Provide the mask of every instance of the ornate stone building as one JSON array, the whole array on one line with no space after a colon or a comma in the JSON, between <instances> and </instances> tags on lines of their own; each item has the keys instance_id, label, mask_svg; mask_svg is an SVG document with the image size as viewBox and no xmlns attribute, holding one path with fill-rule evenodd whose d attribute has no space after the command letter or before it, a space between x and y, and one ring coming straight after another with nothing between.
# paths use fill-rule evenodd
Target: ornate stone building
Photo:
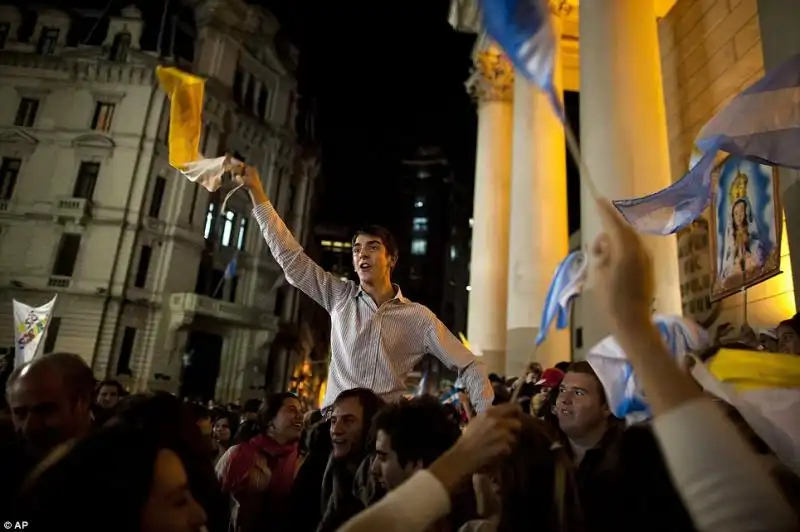
<instances>
[{"instance_id":1,"label":"ornate stone building","mask_svg":"<svg viewBox=\"0 0 800 532\"><path fill-rule=\"evenodd\" d=\"M275 301L280 273L258 231L245 194L236 194L222 214L219 200L169 168L167 156L168 101L157 85L153 72L158 62L174 64L207 77L202 152L207 155L230 152L259 168L269 197L297 236L307 234L309 204L318 170L314 157L302 149L296 131L296 51L277 40L278 22L269 12L237 0L199 0L165 16L157 38L146 45L143 35L148 34L140 11L131 6L93 26L91 37L80 35L91 13L43 9L23 13L11 6L0 6L0 158L0 346L13 346L11 298L37 306L57 293L59 298L44 349L77 352L86 359L98 378L118 378L134 391L164 389L209 398L234 401L263 393L271 343L282 321L297 319L296 296ZM273 378L288 380L288 360L271 365L287 369ZM222 275L235 258L235 276Z\"/></svg>"},{"instance_id":2,"label":"ornate stone building","mask_svg":"<svg viewBox=\"0 0 800 532\"><path fill-rule=\"evenodd\" d=\"M800 42L787 21L800 17L800 0L550 0L551 17L559 45L555 82L564 91L580 91L580 144L589 173L600 194L612 199L640 197L664 188L686 172L695 135L722 105L764 74L764 65L774 65L800 51ZM516 74L502 53L479 38L468 88L475 97L479 119L468 328L468 339L484 356L491 370L515 376L534 355L534 342L552 273L570 249L588 246L602 228L593 203L582 188L580 235L568 235L564 130L542 94ZM781 262L783 274L715 304L708 304L709 252L702 234L681 234L681 254L675 237L645 238L655 261L658 285L655 309L667 313L687 313L710 327L725 322L742 325L747 296L747 320L753 327L771 327L795 313L796 287L789 247L800 244L800 216L795 199L799 189L797 172L779 170L786 220ZM594 305L591 278L573 313L572 333L551 331L535 358L545 366L578 357L609 332L605 317ZM458 30L481 33L475 0L453 0L450 23Z\"/></svg>"}]
</instances>

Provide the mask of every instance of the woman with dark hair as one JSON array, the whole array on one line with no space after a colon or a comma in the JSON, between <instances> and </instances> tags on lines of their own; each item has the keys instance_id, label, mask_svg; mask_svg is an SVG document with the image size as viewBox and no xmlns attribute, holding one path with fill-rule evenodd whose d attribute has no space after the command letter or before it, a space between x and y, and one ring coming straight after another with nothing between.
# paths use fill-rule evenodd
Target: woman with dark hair
<instances>
[{"instance_id":1,"label":"woman with dark hair","mask_svg":"<svg viewBox=\"0 0 800 532\"><path fill-rule=\"evenodd\" d=\"M118 406L117 414L108 424L112 426L120 426L130 430L141 430L180 442L186 453L185 465L188 474L191 490L208 513L208 529L212 532L225 532L231 516L227 498L222 493L214 471L213 464L209 458L209 440L203 434L195 419L195 415L190 406L171 394L165 392L131 395L123 399Z\"/></svg>"},{"instance_id":2,"label":"woman with dark hair","mask_svg":"<svg viewBox=\"0 0 800 532\"><path fill-rule=\"evenodd\" d=\"M303 427L303 412L301 403L294 394L286 392L271 395L265 400L259 412L259 421L262 432L245 443L233 445L217 462L217 474L222 484L223 491L230 494L235 504L232 518L235 530L245 532L260 530L284 530L289 520L288 503L296 473L301 463L299 443Z\"/></svg>"},{"instance_id":3,"label":"woman with dark hair","mask_svg":"<svg viewBox=\"0 0 800 532\"><path fill-rule=\"evenodd\" d=\"M166 435L142 429L129 430L120 426L103 429L69 447L60 447L35 470L23 494L20 516L35 520L31 523L42 531L75 528L90 532L104 532L110 530L122 532L198 532L205 529L206 513L191 492L186 464L192 459L183 442Z\"/></svg>"},{"instance_id":4,"label":"woman with dark hair","mask_svg":"<svg viewBox=\"0 0 800 532\"><path fill-rule=\"evenodd\" d=\"M212 414L212 434L214 445L216 450L215 465L222 456L234 443L234 435L238 428L239 419L238 415L222 410L215 410Z\"/></svg>"}]
</instances>

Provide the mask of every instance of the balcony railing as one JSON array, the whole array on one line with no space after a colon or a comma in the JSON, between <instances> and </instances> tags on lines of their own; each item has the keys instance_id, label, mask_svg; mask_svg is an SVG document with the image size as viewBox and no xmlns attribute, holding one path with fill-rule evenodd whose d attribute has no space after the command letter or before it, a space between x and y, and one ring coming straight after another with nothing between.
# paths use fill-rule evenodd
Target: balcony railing
<instances>
[{"instance_id":1,"label":"balcony railing","mask_svg":"<svg viewBox=\"0 0 800 532\"><path fill-rule=\"evenodd\" d=\"M277 319L270 313L236 304L193 293L175 293L170 296L170 311L186 315L193 315L197 314L240 325L259 328L270 328L277 327Z\"/></svg>"}]
</instances>

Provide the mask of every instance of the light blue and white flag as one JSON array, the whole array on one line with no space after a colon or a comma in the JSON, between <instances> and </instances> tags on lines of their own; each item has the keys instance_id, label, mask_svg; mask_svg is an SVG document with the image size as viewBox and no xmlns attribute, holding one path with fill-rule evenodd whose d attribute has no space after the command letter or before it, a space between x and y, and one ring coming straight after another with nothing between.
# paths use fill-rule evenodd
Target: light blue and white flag
<instances>
[{"instance_id":1,"label":"light blue and white flag","mask_svg":"<svg viewBox=\"0 0 800 532\"><path fill-rule=\"evenodd\" d=\"M668 187L650 195L634 199L613 201L613 203L627 221L640 232L649 234L666 235L672 234L688 226L702 214L709 205L711 198L712 171L715 167L718 150L712 146L710 150L706 151L692 166L686 175Z\"/></svg>"},{"instance_id":2,"label":"light blue and white flag","mask_svg":"<svg viewBox=\"0 0 800 532\"><path fill-rule=\"evenodd\" d=\"M546 0L481 0L480 4L485 28L487 33L503 50L517 69L529 80L534 83L547 94L560 121L565 122L565 114L561 97L556 91L553 81L557 46L551 20L551 14Z\"/></svg>"},{"instance_id":3,"label":"light blue and white flag","mask_svg":"<svg viewBox=\"0 0 800 532\"><path fill-rule=\"evenodd\" d=\"M650 410L643 393L624 352L613 336L609 336L590 349L587 360L593 368L602 384L611 410L616 417L633 422L649 418ZM681 316L665 315L657 315L652 318L676 363L682 363L685 357L708 346L709 340L707 332L694 321Z\"/></svg>"},{"instance_id":4,"label":"light blue and white flag","mask_svg":"<svg viewBox=\"0 0 800 532\"><path fill-rule=\"evenodd\" d=\"M583 252L579 250L569 254L558 266L548 292L542 314L540 328L535 341L537 346L543 343L552 324L555 320L557 329L561 330L568 326L570 305L573 299L582 292L587 272L588 262Z\"/></svg>"},{"instance_id":5,"label":"light blue and white flag","mask_svg":"<svg viewBox=\"0 0 800 532\"><path fill-rule=\"evenodd\" d=\"M736 97L703 127L695 143L702 153L702 157L683 178L664 189L645 197L613 202L625 218L642 233L669 235L685 227L698 218L710 203L712 182L711 175L719 152L726 152L730 155L757 160L762 164L800 169L800 101L800 53L786 61Z\"/></svg>"},{"instance_id":6,"label":"light blue and white flag","mask_svg":"<svg viewBox=\"0 0 800 532\"><path fill-rule=\"evenodd\" d=\"M707 151L715 147L734 156L753 159L765 165L800 169L800 72L800 54L797 54L769 72L757 82L734 98L728 105L705 125L698 136L696 143L701 150Z\"/></svg>"}]
</instances>

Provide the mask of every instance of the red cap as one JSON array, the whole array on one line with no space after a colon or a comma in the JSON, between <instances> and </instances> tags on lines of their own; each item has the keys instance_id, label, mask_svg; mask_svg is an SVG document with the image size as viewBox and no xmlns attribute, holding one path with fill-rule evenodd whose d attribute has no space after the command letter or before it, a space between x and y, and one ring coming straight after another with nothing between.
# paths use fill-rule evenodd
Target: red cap
<instances>
[{"instance_id":1,"label":"red cap","mask_svg":"<svg viewBox=\"0 0 800 532\"><path fill-rule=\"evenodd\" d=\"M543 372L542 377L534 384L550 387L548 388L553 388L559 385L561 381L564 377L564 373L560 370L556 368L548 368Z\"/></svg>"}]
</instances>

